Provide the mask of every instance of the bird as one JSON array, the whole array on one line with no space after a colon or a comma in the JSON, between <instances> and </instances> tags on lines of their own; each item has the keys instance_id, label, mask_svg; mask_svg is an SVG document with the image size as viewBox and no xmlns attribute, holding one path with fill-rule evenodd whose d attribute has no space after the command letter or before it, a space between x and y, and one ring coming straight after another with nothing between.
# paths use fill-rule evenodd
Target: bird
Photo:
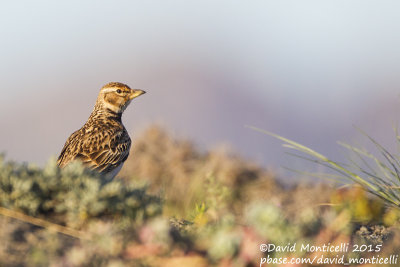
<instances>
[{"instance_id":1,"label":"bird","mask_svg":"<svg viewBox=\"0 0 400 267\"><path fill-rule=\"evenodd\" d=\"M87 167L100 173L107 176L109 179L113 179L119 172L129 155L131 144L131 139L121 120L122 114L133 99L147 92L140 89L131 89L128 85L118 82L110 82L102 87L99 93L93 110L85 124L78 130L72 133L66 141L60 154L57 161L57 165L61 168L63 168L72 162L79 160Z\"/></svg>"}]
</instances>

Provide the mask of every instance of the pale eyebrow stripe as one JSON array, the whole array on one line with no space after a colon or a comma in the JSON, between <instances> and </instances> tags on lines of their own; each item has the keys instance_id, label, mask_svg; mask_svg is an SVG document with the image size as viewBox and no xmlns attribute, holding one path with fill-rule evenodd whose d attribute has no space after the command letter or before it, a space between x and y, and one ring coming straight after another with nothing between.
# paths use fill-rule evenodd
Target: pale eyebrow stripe
<instances>
[{"instance_id":1,"label":"pale eyebrow stripe","mask_svg":"<svg viewBox=\"0 0 400 267\"><path fill-rule=\"evenodd\" d=\"M129 91L125 89L116 87L111 87L113 88L102 89L101 92L106 93L110 92L114 92L118 89L119 89L124 93L129 93Z\"/></svg>"},{"instance_id":2,"label":"pale eyebrow stripe","mask_svg":"<svg viewBox=\"0 0 400 267\"><path fill-rule=\"evenodd\" d=\"M115 86L114 88L111 88L103 89L102 92L106 92L106 93L110 92L114 92L116 90Z\"/></svg>"}]
</instances>

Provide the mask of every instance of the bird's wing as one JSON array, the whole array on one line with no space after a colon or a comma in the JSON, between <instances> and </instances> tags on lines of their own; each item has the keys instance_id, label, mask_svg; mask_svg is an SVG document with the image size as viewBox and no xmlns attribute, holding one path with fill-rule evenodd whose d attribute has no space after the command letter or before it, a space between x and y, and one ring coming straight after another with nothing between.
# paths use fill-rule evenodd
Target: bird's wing
<instances>
[{"instance_id":1,"label":"bird's wing","mask_svg":"<svg viewBox=\"0 0 400 267\"><path fill-rule=\"evenodd\" d=\"M125 129L109 129L105 130L97 129L96 130L78 134L74 133L68 140L59 158L59 166L63 167L69 162L76 159L80 160L89 167L103 173L107 173L116 168L128 158L131 142L128 134Z\"/></svg>"},{"instance_id":2,"label":"bird's wing","mask_svg":"<svg viewBox=\"0 0 400 267\"><path fill-rule=\"evenodd\" d=\"M62 168L66 166L69 163L74 160L81 146L82 135L82 131L81 129L76 131L69 137L65 143L63 148L58 158L57 162L58 166Z\"/></svg>"},{"instance_id":3,"label":"bird's wing","mask_svg":"<svg viewBox=\"0 0 400 267\"><path fill-rule=\"evenodd\" d=\"M103 141L99 142L95 141L96 145L84 150L85 151L81 154L84 158L83 162L87 162L90 167L101 172L107 173L111 171L116 168L126 160L129 155L130 145L131 147L131 141L128 134L124 128L123 130L115 132L109 131L104 134Z\"/></svg>"}]
</instances>

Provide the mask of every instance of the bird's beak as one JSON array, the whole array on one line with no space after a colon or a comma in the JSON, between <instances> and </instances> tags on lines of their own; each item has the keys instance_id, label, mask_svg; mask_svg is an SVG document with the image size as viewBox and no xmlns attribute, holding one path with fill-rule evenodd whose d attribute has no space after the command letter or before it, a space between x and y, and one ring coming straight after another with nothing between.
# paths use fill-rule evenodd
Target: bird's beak
<instances>
[{"instance_id":1,"label":"bird's beak","mask_svg":"<svg viewBox=\"0 0 400 267\"><path fill-rule=\"evenodd\" d=\"M131 100L141 95L146 93L145 91L138 89L132 89L131 92L130 97L129 95L130 99Z\"/></svg>"}]
</instances>

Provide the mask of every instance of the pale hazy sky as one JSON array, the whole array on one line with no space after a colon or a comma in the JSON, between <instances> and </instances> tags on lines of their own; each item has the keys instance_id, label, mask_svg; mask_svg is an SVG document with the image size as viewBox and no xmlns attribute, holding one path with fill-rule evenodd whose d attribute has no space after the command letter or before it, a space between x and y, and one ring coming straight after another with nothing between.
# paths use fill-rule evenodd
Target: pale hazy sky
<instances>
[{"instance_id":1,"label":"pale hazy sky","mask_svg":"<svg viewBox=\"0 0 400 267\"><path fill-rule=\"evenodd\" d=\"M110 81L122 81L135 88L144 88L149 93L132 103L123 118L129 131L136 132L152 122L161 122L180 135L192 138L200 147L209 148L221 142L230 143L241 153L268 166L286 165L286 158L279 142L244 128L245 123L273 131L306 144L328 155L338 156L336 140L355 141L358 135L351 125L355 124L389 145L393 139L392 125L399 118L400 60L400 1L258 1L14 1L0 2L0 77L1 83L0 114L0 151L6 151L8 158L42 164L49 156L58 154L69 134L80 127L90 114L100 87Z\"/></svg>"}]
</instances>

